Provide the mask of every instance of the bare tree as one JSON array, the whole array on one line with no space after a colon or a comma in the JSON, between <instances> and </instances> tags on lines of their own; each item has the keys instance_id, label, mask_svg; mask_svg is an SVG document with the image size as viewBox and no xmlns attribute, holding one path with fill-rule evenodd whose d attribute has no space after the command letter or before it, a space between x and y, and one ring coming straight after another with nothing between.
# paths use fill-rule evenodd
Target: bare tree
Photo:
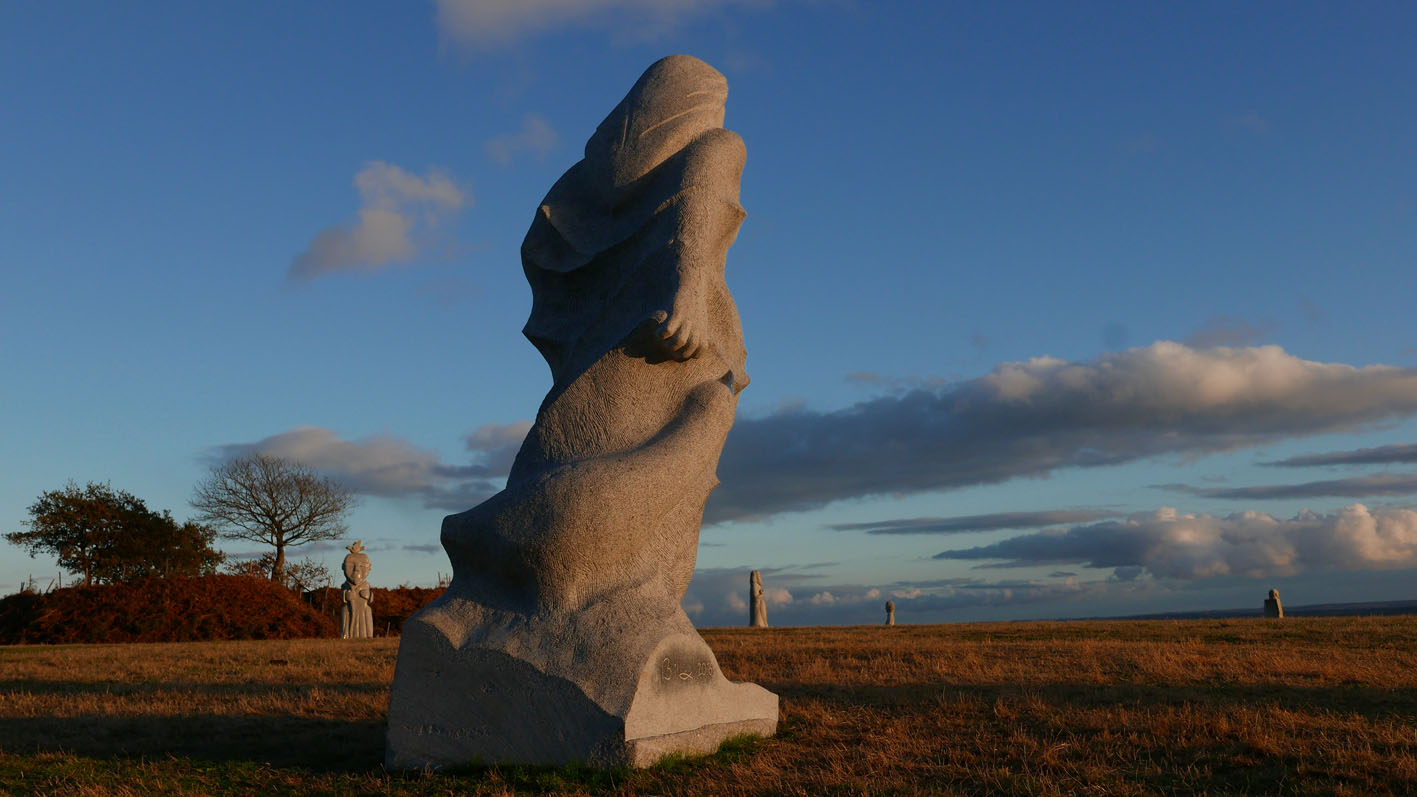
<instances>
[{"instance_id":1,"label":"bare tree","mask_svg":"<svg viewBox=\"0 0 1417 797\"><path fill-rule=\"evenodd\" d=\"M258 454L233 459L213 467L207 479L197 486L191 504L201 513L199 518L217 527L224 537L274 545L275 554L270 574L272 580L282 582L285 563L285 549L320 540L335 539L345 534L344 515L357 504L357 499L348 489L296 462Z\"/></svg>"}]
</instances>

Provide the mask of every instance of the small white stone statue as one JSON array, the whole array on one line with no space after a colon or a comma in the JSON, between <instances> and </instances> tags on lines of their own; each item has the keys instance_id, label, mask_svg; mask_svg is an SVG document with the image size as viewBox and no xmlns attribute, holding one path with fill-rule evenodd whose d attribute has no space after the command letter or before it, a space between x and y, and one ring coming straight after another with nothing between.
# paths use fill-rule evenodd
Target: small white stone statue
<instances>
[{"instance_id":1,"label":"small white stone statue","mask_svg":"<svg viewBox=\"0 0 1417 797\"><path fill-rule=\"evenodd\" d=\"M764 598L764 590L760 571L755 570L750 573L750 614L749 623L750 627L764 628L768 627L766 606Z\"/></svg>"},{"instance_id":2,"label":"small white stone statue","mask_svg":"<svg viewBox=\"0 0 1417 797\"><path fill-rule=\"evenodd\" d=\"M1284 614L1278 590L1272 588L1269 592L1269 596L1264 602L1264 617L1269 618L1283 618Z\"/></svg>"},{"instance_id":3,"label":"small white stone statue","mask_svg":"<svg viewBox=\"0 0 1417 797\"><path fill-rule=\"evenodd\" d=\"M890 626L895 626L895 606L893 601L887 601L885 605L886 617L885 625Z\"/></svg>"},{"instance_id":4,"label":"small white stone statue","mask_svg":"<svg viewBox=\"0 0 1417 797\"><path fill-rule=\"evenodd\" d=\"M347 580L342 585L343 606L341 611L340 634L342 639L373 637L372 602L372 592L367 580L371 567L370 557L363 552L362 540L357 540L347 548L350 552L343 561L342 568Z\"/></svg>"}]
</instances>

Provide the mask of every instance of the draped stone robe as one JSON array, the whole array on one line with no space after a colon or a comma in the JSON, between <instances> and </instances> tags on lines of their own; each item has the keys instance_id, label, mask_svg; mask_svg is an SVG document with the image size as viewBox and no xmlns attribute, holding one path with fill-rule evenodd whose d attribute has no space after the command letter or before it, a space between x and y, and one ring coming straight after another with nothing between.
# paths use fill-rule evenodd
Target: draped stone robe
<instances>
[{"instance_id":1,"label":"draped stone robe","mask_svg":"<svg viewBox=\"0 0 1417 797\"><path fill-rule=\"evenodd\" d=\"M726 80L704 62L687 56L671 56L652 65L586 144L585 156L557 181L538 208L522 248L523 268L533 292L533 307L524 332L549 364L554 381L512 467L505 491L443 522L442 538L455 574L445 595L406 624L389 712L389 765L435 766L460 757L552 763L580 759L642 764L667 751L713 750L722 738L741 733L773 733L778 698L755 685L729 683L680 606L694 567L704 503L717 483L715 468L741 392L748 382L740 321L723 277L725 256L743 218L738 186L745 158L742 140L722 127ZM454 672L483 685L453 701L422 692ZM475 734L460 726L459 713L516 718Z\"/></svg>"},{"instance_id":2,"label":"draped stone robe","mask_svg":"<svg viewBox=\"0 0 1417 797\"><path fill-rule=\"evenodd\" d=\"M745 151L739 136L720 127L726 83L705 74L687 102L665 108L661 98L640 99L654 114L635 107L635 91L607 119L587 145L586 158L565 173L539 207L522 248L523 267L533 292L533 308L524 332L548 362L554 381L512 469L507 490L448 526L444 541L451 550L467 544L467 556L452 556L455 570L461 559L495 574L521 601L564 611L580 607L611 590L651 584L677 605L692 574L704 501L717 482L715 467L741 391L748 381L740 321L723 277L725 255L745 214L737 201ZM681 363L655 347L653 317L677 312L693 315L706 344L700 355Z\"/></svg>"}]
</instances>

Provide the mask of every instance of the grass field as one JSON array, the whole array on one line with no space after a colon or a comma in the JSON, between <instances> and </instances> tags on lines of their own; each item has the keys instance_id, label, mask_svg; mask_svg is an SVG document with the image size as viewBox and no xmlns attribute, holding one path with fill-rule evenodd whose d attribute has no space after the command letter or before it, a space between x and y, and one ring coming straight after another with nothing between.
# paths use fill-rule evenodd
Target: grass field
<instances>
[{"instance_id":1,"label":"grass field","mask_svg":"<svg viewBox=\"0 0 1417 797\"><path fill-rule=\"evenodd\" d=\"M1133 621L704 631L729 678L759 682L782 696L781 733L774 739L740 743L707 759L676 760L640 772L500 767L449 774L389 774L382 771L382 725L398 640L183 643L120 646L0 647L0 791L22 794L289 793L494 794L543 791L578 793L955 793L1062 794L1242 793L1361 794L1417 792L1417 617Z\"/></svg>"}]
</instances>

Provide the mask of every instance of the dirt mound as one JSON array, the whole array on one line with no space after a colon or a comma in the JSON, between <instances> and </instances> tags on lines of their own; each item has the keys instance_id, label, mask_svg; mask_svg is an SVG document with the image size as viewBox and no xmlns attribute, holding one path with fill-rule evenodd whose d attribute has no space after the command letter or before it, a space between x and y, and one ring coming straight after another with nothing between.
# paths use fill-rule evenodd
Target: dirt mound
<instances>
[{"instance_id":1,"label":"dirt mound","mask_svg":"<svg viewBox=\"0 0 1417 797\"><path fill-rule=\"evenodd\" d=\"M63 588L40 594L23 592L0 599L0 644L39 643L43 644L193 641L248 639L282 639L336 636L336 628L332 620L283 586L264 579L227 575L151 578L130 583Z\"/></svg>"}]
</instances>

